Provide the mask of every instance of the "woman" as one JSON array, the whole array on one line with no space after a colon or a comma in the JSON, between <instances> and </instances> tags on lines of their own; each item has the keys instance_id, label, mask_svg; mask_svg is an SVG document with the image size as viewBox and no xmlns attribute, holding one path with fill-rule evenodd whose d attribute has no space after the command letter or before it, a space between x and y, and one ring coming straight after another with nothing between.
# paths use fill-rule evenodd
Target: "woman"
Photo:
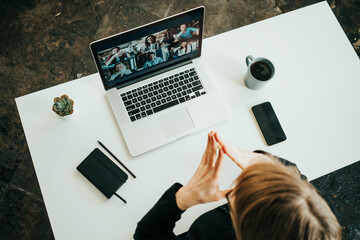
<instances>
[{"instance_id":1,"label":"woman","mask_svg":"<svg viewBox=\"0 0 360 240\"><path fill-rule=\"evenodd\" d=\"M236 239L240 240L277 239L341 239L341 230L336 218L329 207L316 191L314 187L304 179L294 164L282 159L263 152L247 152L235 147L221 139L216 133L211 132L208 136L208 142L205 152L198 168L188 183L184 186L178 183L174 184L160 199L138 224L134 237L136 239ZM219 207L202 215L193 223L188 232L177 236L173 232L173 228L185 210L198 204L221 200L226 197L229 203ZM233 189L219 190L219 184L224 154L228 155L243 171L235 181L235 185Z\"/></svg>"},{"instance_id":2,"label":"woman","mask_svg":"<svg viewBox=\"0 0 360 240\"><path fill-rule=\"evenodd\" d=\"M145 42L145 47L144 51L155 50L159 48L159 44L160 43L156 42L156 36L152 35L150 35L146 37Z\"/></svg>"},{"instance_id":3,"label":"woman","mask_svg":"<svg viewBox=\"0 0 360 240\"><path fill-rule=\"evenodd\" d=\"M122 77L124 76L132 73L131 70L127 69L125 65L123 63L119 63L115 65L115 69L114 73L109 80L113 80L118 77Z\"/></svg>"}]
</instances>

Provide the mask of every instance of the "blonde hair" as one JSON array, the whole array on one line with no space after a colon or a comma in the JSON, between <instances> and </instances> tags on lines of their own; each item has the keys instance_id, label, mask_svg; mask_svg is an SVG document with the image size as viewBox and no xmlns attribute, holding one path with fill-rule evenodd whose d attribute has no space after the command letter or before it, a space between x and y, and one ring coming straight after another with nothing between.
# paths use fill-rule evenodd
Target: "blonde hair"
<instances>
[{"instance_id":1,"label":"blonde hair","mask_svg":"<svg viewBox=\"0 0 360 240\"><path fill-rule=\"evenodd\" d=\"M336 218L327 204L308 181L301 180L299 171L294 167L287 167L282 164L276 159L272 162L258 162L251 165L246 168L235 181L235 187L229 196L232 198L231 205L231 214L236 235L238 240L250 240L254 239L259 240L264 239L268 240L272 239L276 240L287 239L320 239L324 240L341 239L341 232L339 224Z\"/></svg>"}]
</instances>

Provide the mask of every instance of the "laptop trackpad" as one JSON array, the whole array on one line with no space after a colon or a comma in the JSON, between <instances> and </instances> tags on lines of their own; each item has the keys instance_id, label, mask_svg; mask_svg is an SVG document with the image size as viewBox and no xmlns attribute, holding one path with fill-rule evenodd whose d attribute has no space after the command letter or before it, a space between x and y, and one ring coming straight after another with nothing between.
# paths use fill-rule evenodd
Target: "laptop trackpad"
<instances>
[{"instance_id":1,"label":"laptop trackpad","mask_svg":"<svg viewBox=\"0 0 360 240\"><path fill-rule=\"evenodd\" d=\"M195 126L187 109L186 107L175 112L159 117L159 121L162 127L164 133L167 138L172 137L181 133L185 131L189 130Z\"/></svg>"}]
</instances>

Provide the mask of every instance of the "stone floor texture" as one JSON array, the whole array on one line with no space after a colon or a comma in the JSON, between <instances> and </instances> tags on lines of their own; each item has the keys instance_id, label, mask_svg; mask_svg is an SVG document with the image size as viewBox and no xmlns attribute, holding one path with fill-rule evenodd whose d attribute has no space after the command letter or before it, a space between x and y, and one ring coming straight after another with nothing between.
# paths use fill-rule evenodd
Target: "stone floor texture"
<instances>
[{"instance_id":1,"label":"stone floor texture","mask_svg":"<svg viewBox=\"0 0 360 240\"><path fill-rule=\"evenodd\" d=\"M43 0L1 0L0 5L0 92L1 96L0 101L0 239L50 239L54 238L28 148L14 98L97 72L88 46L92 41L201 5L206 6L207 16L205 23L205 38L303 7L320 1L317 0L266 0L260 1L238 0L219 0L215 1L185 0L180 1L172 0L132 1L118 0L77 0L71 1L61 0L57 1ZM344 239L360 239L360 161L350 166L315 180L312 183L333 200L339 210L343 231ZM359 57L360 55L360 0L327 0Z\"/></svg>"}]
</instances>

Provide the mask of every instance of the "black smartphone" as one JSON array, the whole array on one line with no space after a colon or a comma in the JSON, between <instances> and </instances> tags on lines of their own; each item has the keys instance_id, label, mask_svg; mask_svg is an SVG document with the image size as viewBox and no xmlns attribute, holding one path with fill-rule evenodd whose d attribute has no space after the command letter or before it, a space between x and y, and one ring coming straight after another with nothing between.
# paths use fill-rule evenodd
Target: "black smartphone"
<instances>
[{"instance_id":1,"label":"black smartphone","mask_svg":"<svg viewBox=\"0 0 360 240\"><path fill-rule=\"evenodd\" d=\"M252 107L252 111L260 129L265 140L267 145L270 146L283 141L286 140L286 136L275 113L273 108L270 102L265 102L258 105L256 105Z\"/></svg>"}]
</instances>

